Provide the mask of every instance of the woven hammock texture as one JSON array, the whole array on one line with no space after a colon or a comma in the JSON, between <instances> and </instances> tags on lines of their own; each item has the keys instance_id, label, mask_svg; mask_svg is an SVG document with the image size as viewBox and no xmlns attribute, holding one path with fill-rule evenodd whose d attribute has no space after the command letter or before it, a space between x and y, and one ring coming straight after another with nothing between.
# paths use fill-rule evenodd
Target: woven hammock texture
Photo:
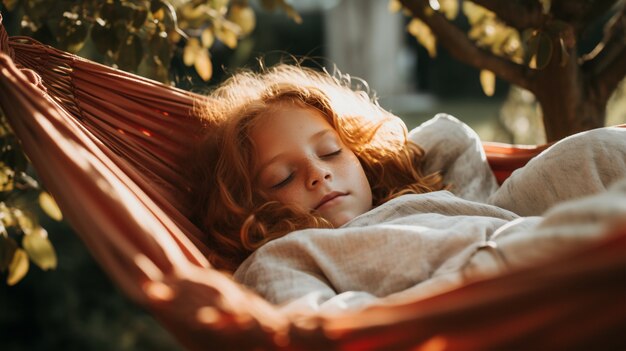
<instances>
[{"instance_id":1,"label":"woven hammock texture","mask_svg":"<svg viewBox=\"0 0 626 351\"><path fill-rule=\"evenodd\" d=\"M188 349L380 350L397 349L432 350L457 349L475 350L494 349L625 349L626 307L623 300L626 289L626 226L616 228L613 236L572 256L565 255L493 278L469 283L463 287L424 299L330 317L318 317L297 323L289 320L266 301L234 282L229 275L219 271L219 257L202 241L202 233L188 220L190 183L181 173L182 162L206 127L192 112L198 95L98 64L41 44L27 37L8 37L0 18L0 105L43 183L57 201L67 220L105 271L124 293L150 312ZM500 182L546 146L516 147L504 144L484 143L490 163Z\"/></svg>"}]
</instances>

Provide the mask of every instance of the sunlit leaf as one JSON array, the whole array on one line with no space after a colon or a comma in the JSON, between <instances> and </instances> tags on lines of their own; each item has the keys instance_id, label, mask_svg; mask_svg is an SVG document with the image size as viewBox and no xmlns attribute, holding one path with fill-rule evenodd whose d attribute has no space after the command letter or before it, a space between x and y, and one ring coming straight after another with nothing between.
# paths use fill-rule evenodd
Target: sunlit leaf
<instances>
[{"instance_id":1,"label":"sunlit leaf","mask_svg":"<svg viewBox=\"0 0 626 351\"><path fill-rule=\"evenodd\" d=\"M462 9L470 24L473 25L481 21L488 16L495 16L495 14L481 6L477 5L470 1L462 1Z\"/></svg>"},{"instance_id":2,"label":"sunlit leaf","mask_svg":"<svg viewBox=\"0 0 626 351\"><path fill-rule=\"evenodd\" d=\"M389 12L394 13L398 12L402 9L402 5L399 0L389 0L388 7Z\"/></svg>"},{"instance_id":3,"label":"sunlit leaf","mask_svg":"<svg viewBox=\"0 0 626 351\"><path fill-rule=\"evenodd\" d=\"M256 25L256 17L254 12L252 8L248 6L233 5L229 11L228 20L236 24L240 27L240 36L244 36L252 32Z\"/></svg>"},{"instance_id":4,"label":"sunlit leaf","mask_svg":"<svg viewBox=\"0 0 626 351\"><path fill-rule=\"evenodd\" d=\"M459 2L456 0L439 0L439 3L441 7L440 11L443 13L448 20L453 20L458 16L459 8Z\"/></svg>"},{"instance_id":5,"label":"sunlit leaf","mask_svg":"<svg viewBox=\"0 0 626 351\"><path fill-rule=\"evenodd\" d=\"M210 0L210 6L219 11L225 11L230 0Z\"/></svg>"},{"instance_id":6,"label":"sunlit leaf","mask_svg":"<svg viewBox=\"0 0 626 351\"><path fill-rule=\"evenodd\" d=\"M57 257L54 248L47 237L47 233L43 228L39 227L33 231L30 235L25 235L22 240L22 246L32 261L43 270L54 269L57 265Z\"/></svg>"},{"instance_id":7,"label":"sunlit leaf","mask_svg":"<svg viewBox=\"0 0 626 351\"><path fill-rule=\"evenodd\" d=\"M172 6L168 1L158 0L152 0L150 4L150 11L152 15L152 19L162 24L166 27L168 32L170 32L174 30L176 22L176 14L175 10Z\"/></svg>"},{"instance_id":8,"label":"sunlit leaf","mask_svg":"<svg viewBox=\"0 0 626 351\"><path fill-rule=\"evenodd\" d=\"M188 21L192 21L205 18L207 15L206 6L202 5L198 6L198 5L192 2L187 2L178 9L179 14L180 13L181 17Z\"/></svg>"},{"instance_id":9,"label":"sunlit leaf","mask_svg":"<svg viewBox=\"0 0 626 351\"><path fill-rule=\"evenodd\" d=\"M208 28L204 29L201 35L201 37L202 47L207 48L209 48L213 45L214 41L214 36L213 32L211 28Z\"/></svg>"},{"instance_id":10,"label":"sunlit leaf","mask_svg":"<svg viewBox=\"0 0 626 351\"><path fill-rule=\"evenodd\" d=\"M505 55L512 59L515 63L523 63L523 51L522 47L519 33L515 30L511 30L508 35L507 39L505 41L502 45L502 49Z\"/></svg>"},{"instance_id":11,"label":"sunlit leaf","mask_svg":"<svg viewBox=\"0 0 626 351\"><path fill-rule=\"evenodd\" d=\"M154 12L153 11L153 15L152 13L153 18L159 21L163 21L163 20L165 17L165 10L164 8L160 8Z\"/></svg>"},{"instance_id":12,"label":"sunlit leaf","mask_svg":"<svg viewBox=\"0 0 626 351\"><path fill-rule=\"evenodd\" d=\"M141 61L143 57L143 48L141 40L137 35L133 34L127 36L120 46L116 62L121 69L127 71L134 71L137 67Z\"/></svg>"},{"instance_id":13,"label":"sunlit leaf","mask_svg":"<svg viewBox=\"0 0 626 351\"><path fill-rule=\"evenodd\" d=\"M189 66L193 65L199 52L201 48L199 42L197 38L190 38L187 42L183 51L183 61L185 65Z\"/></svg>"},{"instance_id":14,"label":"sunlit leaf","mask_svg":"<svg viewBox=\"0 0 626 351\"><path fill-rule=\"evenodd\" d=\"M9 265L9 273L7 279L7 284L10 286L17 284L26 274L28 272L29 266L28 256L26 252L21 248L16 249Z\"/></svg>"},{"instance_id":15,"label":"sunlit leaf","mask_svg":"<svg viewBox=\"0 0 626 351\"><path fill-rule=\"evenodd\" d=\"M12 212L17 222L17 224L22 231L27 234L31 232L35 227L35 225L32 218L28 215L18 209L13 209Z\"/></svg>"},{"instance_id":16,"label":"sunlit leaf","mask_svg":"<svg viewBox=\"0 0 626 351\"><path fill-rule=\"evenodd\" d=\"M0 234L0 272L4 272L8 269L15 252L17 250L18 246L14 239L5 235Z\"/></svg>"},{"instance_id":17,"label":"sunlit leaf","mask_svg":"<svg viewBox=\"0 0 626 351\"><path fill-rule=\"evenodd\" d=\"M561 52L561 56L560 65L563 67L565 67L569 61L570 57L567 47L563 38L561 37L560 36L559 40Z\"/></svg>"},{"instance_id":18,"label":"sunlit leaf","mask_svg":"<svg viewBox=\"0 0 626 351\"><path fill-rule=\"evenodd\" d=\"M430 57L435 57L437 52L436 51L436 39L430 28L423 22L417 18L413 18L408 25L407 29L428 52Z\"/></svg>"},{"instance_id":19,"label":"sunlit leaf","mask_svg":"<svg viewBox=\"0 0 626 351\"><path fill-rule=\"evenodd\" d=\"M211 77L213 72L212 67L212 63L210 59L209 54L207 49L201 49L198 53L194 63L194 67L199 75L204 81L208 81Z\"/></svg>"},{"instance_id":20,"label":"sunlit leaf","mask_svg":"<svg viewBox=\"0 0 626 351\"><path fill-rule=\"evenodd\" d=\"M4 192L13 190L14 186L14 174L13 170L9 167L5 166L4 164L0 163L0 191Z\"/></svg>"},{"instance_id":21,"label":"sunlit leaf","mask_svg":"<svg viewBox=\"0 0 626 351\"><path fill-rule=\"evenodd\" d=\"M13 215L13 212L11 208L8 208L4 202L0 202L0 219L4 227L10 227L15 225L16 221Z\"/></svg>"},{"instance_id":22,"label":"sunlit leaf","mask_svg":"<svg viewBox=\"0 0 626 351\"><path fill-rule=\"evenodd\" d=\"M63 218L62 213L53 197L49 193L44 191L40 193L38 200L40 206L45 213L51 218L57 221L61 221Z\"/></svg>"},{"instance_id":23,"label":"sunlit leaf","mask_svg":"<svg viewBox=\"0 0 626 351\"><path fill-rule=\"evenodd\" d=\"M236 48L237 44L237 35L235 32L224 26L219 26L221 27L216 28L215 34L218 39L227 46L232 49Z\"/></svg>"},{"instance_id":24,"label":"sunlit leaf","mask_svg":"<svg viewBox=\"0 0 626 351\"><path fill-rule=\"evenodd\" d=\"M496 83L495 75L492 71L486 70L481 70L480 73L480 80L483 91L487 96L493 96L493 95L495 91L495 81Z\"/></svg>"}]
</instances>

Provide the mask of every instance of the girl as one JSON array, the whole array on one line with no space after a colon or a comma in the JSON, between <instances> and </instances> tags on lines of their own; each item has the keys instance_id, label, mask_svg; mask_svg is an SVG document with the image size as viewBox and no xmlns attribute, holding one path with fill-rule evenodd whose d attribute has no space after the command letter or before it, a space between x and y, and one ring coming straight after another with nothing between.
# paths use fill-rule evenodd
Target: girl
<instances>
[{"instance_id":1,"label":"girl","mask_svg":"<svg viewBox=\"0 0 626 351\"><path fill-rule=\"evenodd\" d=\"M254 250L271 240L298 229L316 227L338 227L355 217L397 196L408 193L422 193L443 189L442 179L438 173L422 174L423 149L406 139L406 127L400 119L384 110L361 89L352 90L349 76L335 76L302 67L282 64L258 74L247 72L237 74L212 93L204 105L211 108L201 112L209 123L218 126L211 129L193 162L195 174L193 179L199 179L195 219L221 254L225 268L233 270Z\"/></svg>"},{"instance_id":2,"label":"girl","mask_svg":"<svg viewBox=\"0 0 626 351\"><path fill-rule=\"evenodd\" d=\"M534 262L593 238L604 226L626 216L626 180L616 186L614 192L598 200L554 210L552 216L522 218L516 212L524 209L526 215L538 215L559 201L604 190L608 184L626 175L626 131L608 129L564 139L511 178L498 190L475 133L454 118L442 116L407 135L403 122L378 106L362 89L351 90L349 79L294 66L280 65L260 73L238 73L208 97L206 118L213 126L197 153L195 179L199 180L195 219L207 233L209 241L220 255L222 268L236 270L234 277L272 302L283 305L287 310L316 312L359 307L386 296L386 301L435 293L477 277ZM436 157L426 158L424 150L409 140L416 140L428 150L437 150ZM446 190L443 183L451 184L457 196Z\"/></svg>"}]
</instances>

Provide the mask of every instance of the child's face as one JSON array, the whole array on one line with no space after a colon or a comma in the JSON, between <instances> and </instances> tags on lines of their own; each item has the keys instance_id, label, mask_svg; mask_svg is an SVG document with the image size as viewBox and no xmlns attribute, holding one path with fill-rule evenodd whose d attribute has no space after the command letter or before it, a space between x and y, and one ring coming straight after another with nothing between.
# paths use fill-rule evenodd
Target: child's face
<instances>
[{"instance_id":1,"label":"child's face","mask_svg":"<svg viewBox=\"0 0 626 351\"><path fill-rule=\"evenodd\" d=\"M352 151L342 143L336 132L320 112L314 109L295 106L285 106L265 117L259 123L252 131L250 136L256 147L255 153L259 164L254 171L255 183L268 195L269 199L298 206L304 211L315 211L335 226L340 226L357 216L372 209L372 192L362 166Z\"/></svg>"}]
</instances>

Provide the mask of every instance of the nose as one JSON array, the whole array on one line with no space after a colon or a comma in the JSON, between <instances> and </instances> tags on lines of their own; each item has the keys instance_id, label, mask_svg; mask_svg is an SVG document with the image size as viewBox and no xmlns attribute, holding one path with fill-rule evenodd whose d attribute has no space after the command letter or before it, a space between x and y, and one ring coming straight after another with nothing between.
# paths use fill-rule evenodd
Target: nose
<instances>
[{"instance_id":1,"label":"nose","mask_svg":"<svg viewBox=\"0 0 626 351\"><path fill-rule=\"evenodd\" d=\"M329 169L319 162L311 161L309 164L307 185L311 188L315 188L324 182L332 180L332 173Z\"/></svg>"}]
</instances>

